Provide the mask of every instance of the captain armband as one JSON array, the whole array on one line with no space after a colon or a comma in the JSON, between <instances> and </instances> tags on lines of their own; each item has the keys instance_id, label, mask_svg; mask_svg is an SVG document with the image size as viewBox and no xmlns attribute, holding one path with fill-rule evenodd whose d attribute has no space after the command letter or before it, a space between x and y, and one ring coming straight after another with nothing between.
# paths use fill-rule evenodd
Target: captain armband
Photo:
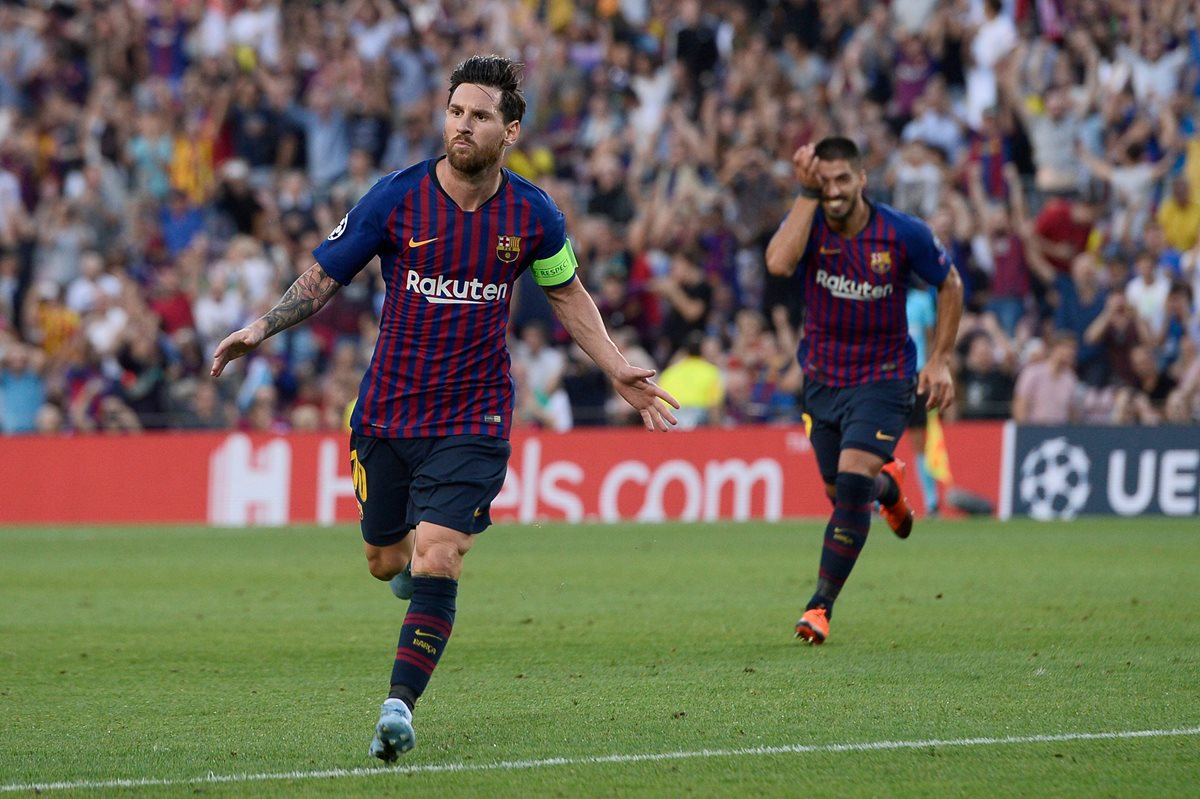
<instances>
[{"instance_id":1,"label":"captain armband","mask_svg":"<svg viewBox=\"0 0 1200 799\"><path fill-rule=\"evenodd\" d=\"M577 269L577 261L569 239L566 239L562 248L554 255L544 259L534 261L531 266L531 270L536 283L543 287L556 287L564 284L574 275Z\"/></svg>"}]
</instances>

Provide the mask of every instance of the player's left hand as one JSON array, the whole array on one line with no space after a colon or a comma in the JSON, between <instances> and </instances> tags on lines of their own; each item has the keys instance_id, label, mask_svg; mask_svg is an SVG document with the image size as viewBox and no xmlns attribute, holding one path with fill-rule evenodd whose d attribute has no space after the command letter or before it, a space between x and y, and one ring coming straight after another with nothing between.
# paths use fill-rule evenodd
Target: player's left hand
<instances>
[{"instance_id":1,"label":"player's left hand","mask_svg":"<svg viewBox=\"0 0 1200 799\"><path fill-rule=\"evenodd\" d=\"M649 379L657 373L653 370L626 365L613 375L612 382L616 391L627 403L640 412L647 430L667 431L671 425L677 424L677 420L669 408L680 409L680 404L676 399Z\"/></svg>"},{"instance_id":2,"label":"player's left hand","mask_svg":"<svg viewBox=\"0 0 1200 799\"><path fill-rule=\"evenodd\" d=\"M955 384L948 364L929 362L921 370L918 377L918 394L925 393L928 397L926 405L928 410L937 410L943 413L953 405L955 398Z\"/></svg>"}]
</instances>

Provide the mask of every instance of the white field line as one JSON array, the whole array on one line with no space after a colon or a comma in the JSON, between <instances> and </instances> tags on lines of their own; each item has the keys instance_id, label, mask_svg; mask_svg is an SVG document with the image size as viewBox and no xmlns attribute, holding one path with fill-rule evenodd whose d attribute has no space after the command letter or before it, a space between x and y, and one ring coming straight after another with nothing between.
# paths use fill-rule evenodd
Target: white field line
<instances>
[{"instance_id":1,"label":"white field line","mask_svg":"<svg viewBox=\"0 0 1200 799\"><path fill-rule=\"evenodd\" d=\"M707 749L658 753L599 755L475 763L426 764L406 766L220 775L212 773L199 777L162 779L144 778L68 781L48 783L17 783L0 785L0 793L244 783L285 780L310 780L373 776L527 770L558 766L638 763L709 758L841 752L864 752L942 747L969 747L1188 736L1200 736L1200 726L1182 728L1087 733L1083 732L1023 736L817 744L801 744L724 749Z\"/></svg>"}]
</instances>

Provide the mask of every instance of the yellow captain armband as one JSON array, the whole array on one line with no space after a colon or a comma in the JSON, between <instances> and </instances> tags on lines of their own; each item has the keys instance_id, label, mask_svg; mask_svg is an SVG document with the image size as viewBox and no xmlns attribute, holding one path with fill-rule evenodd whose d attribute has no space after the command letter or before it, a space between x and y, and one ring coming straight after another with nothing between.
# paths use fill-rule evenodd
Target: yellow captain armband
<instances>
[{"instance_id":1,"label":"yellow captain armband","mask_svg":"<svg viewBox=\"0 0 1200 799\"><path fill-rule=\"evenodd\" d=\"M536 283L543 287L556 287L564 284L574 275L577 269L577 261L569 239L566 239L562 248L554 256L532 262L531 269Z\"/></svg>"}]
</instances>

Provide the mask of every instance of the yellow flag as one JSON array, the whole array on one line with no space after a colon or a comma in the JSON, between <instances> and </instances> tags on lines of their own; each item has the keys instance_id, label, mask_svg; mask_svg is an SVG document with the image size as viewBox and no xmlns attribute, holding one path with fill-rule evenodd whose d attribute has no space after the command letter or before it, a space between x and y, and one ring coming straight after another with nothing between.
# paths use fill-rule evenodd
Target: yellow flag
<instances>
[{"instance_id":1,"label":"yellow flag","mask_svg":"<svg viewBox=\"0 0 1200 799\"><path fill-rule=\"evenodd\" d=\"M953 479L950 470L949 457L943 431L937 411L929 411L926 434L925 449L926 462L930 473L938 483L951 484Z\"/></svg>"}]
</instances>

